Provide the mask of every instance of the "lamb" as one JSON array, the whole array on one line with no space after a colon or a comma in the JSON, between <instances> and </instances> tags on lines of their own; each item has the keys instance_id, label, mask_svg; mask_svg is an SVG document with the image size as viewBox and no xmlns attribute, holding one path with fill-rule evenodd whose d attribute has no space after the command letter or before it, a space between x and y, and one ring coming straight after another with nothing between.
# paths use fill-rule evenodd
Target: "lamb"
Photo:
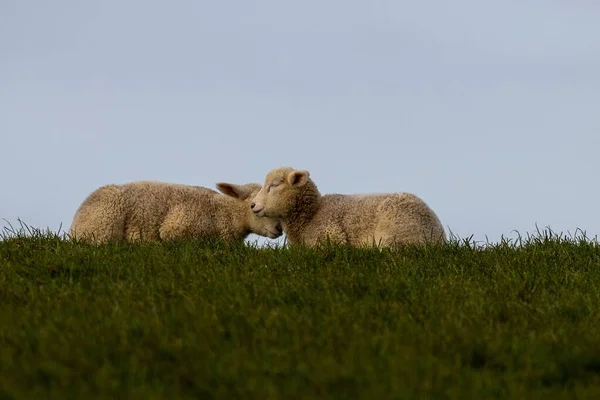
<instances>
[{"instance_id":1,"label":"lamb","mask_svg":"<svg viewBox=\"0 0 600 400\"><path fill-rule=\"evenodd\" d=\"M260 191L261 185L256 183L242 185L220 182L215 185L223 194L204 187L149 181L138 181L129 183L105 185L95 190L85 199L76 212L70 230L70 236L84 241L100 243L108 241L160 241L181 239L187 237L220 237L228 242L241 241L252 233L275 239L283 234L279 220L257 217L250 209L251 199Z\"/></svg>"},{"instance_id":2,"label":"lamb","mask_svg":"<svg viewBox=\"0 0 600 400\"><path fill-rule=\"evenodd\" d=\"M445 232L438 217L426 203L414 194L406 193L398 193L363 195L345 195L337 194L321 195L307 170L297 170L287 167L282 167L268 172L263 186L254 198L251 208L257 216L280 219L290 245L299 244L312 246L327 238L332 242L354 246L378 245L384 247L411 244L440 244L446 242Z\"/></svg>"}]
</instances>

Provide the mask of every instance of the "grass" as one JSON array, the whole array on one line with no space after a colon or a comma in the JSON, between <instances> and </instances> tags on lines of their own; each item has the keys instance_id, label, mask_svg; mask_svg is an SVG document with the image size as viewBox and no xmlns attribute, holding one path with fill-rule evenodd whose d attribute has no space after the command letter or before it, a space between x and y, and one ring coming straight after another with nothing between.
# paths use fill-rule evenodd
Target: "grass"
<instances>
[{"instance_id":1,"label":"grass","mask_svg":"<svg viewBox=\"0 0 600 400\"><path fill-rule=\"evenodd\" d=\"M301 399L318 398L478 399L491 398L600 398L600 245L583 237L567 238L545 232L518 242L507 241L482 247L463 239L446 246L379 251L322 245L319 249L263 248L206 241L154 244L109 244L98 247L66 241L55 235L37 231L27 235L7 235L0 243L0 399L163 398Z\"/></svg>"}]
</instances>

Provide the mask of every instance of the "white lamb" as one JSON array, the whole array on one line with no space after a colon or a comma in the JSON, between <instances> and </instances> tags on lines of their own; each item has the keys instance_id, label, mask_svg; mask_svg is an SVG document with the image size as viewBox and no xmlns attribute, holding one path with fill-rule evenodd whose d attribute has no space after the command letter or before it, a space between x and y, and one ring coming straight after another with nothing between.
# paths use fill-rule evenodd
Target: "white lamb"
<instances>
[{"instance_id":1,"label":"white lamb","mask_svg":"<svg viewBox=\"0 0 600 400\"><path fill-rule=\"evenodd\" d=\"M258 184L237 185L228 183L217 183L217 187L223 194L204 187L148 181L138 181L117 185L108 185L98 188L85 199L75 214L70 230L70 236L87 241L105 242L111 240L132 241L136 240L153 241L179 239L187 237L220 237L227 241L241 241L251 233L274 238L279 237L282 233L280 222L275 219L257 217L250 209L251 200L262 187Z\"/></svg>"},{"instance_id":2,"label":"white lamb","mask_svg":"<svg viewBox=\"0 0 600 400\"><path fill-rule=\"evenodd\" d=\"M290 244L303 244L312 246L327 238L333 242L355 246L378 245L387 247L406 244L444 243L446 239L445 233L440 221L436 215L423 200L412 194L406 193L397 193L370 195L350 195L332 194L321 196L308 171L282 167L268 173L263 186L254 199L251 207L256 215L280 219Z\"/></svg>"}]
</instances>

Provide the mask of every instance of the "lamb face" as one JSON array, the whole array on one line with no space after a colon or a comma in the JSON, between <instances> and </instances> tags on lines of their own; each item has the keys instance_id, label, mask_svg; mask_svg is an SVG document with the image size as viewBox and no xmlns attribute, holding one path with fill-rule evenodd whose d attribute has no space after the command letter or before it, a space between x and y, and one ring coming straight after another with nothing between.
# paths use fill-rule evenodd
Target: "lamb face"
<instances>
[{"instance_id":1,"label":"lamb face","mask_svg":"<svg viewBox=\"0 0 600 400\"><path fill-rule=\"evenodd\" d=\"M253 213L250 207L253 198L257 195L261 188L260 184L252 184L238 185L222 182L217 184L217 189L224 194L242 202L243 221L249 232L253 233L273 239L280 237L283 233L281 222L276 218L267 218L258 216Z\"/></svg>"},{"instance_id":2,"label":"lamb face","mask_svg":"<svg viewBox=\"0 0 600 400\"><path fill-rule=\"evenodd\" d=\"M252 184L246 186L250 186L251 192L249 196L245 200L245 208L247 211L247 217L250 225L250 229L253 233L273 239L280 237L283 233L282 225L278 218L265 217L261 217L255 214L251 208L252 199L259 193L261 186Z\"/></svg>"},{"instance_id":3,"label":"lamb face","mask_svg":"<svg viewBox=\"0 0 600 400\"><path fill-rule=\"evenodd\" d=\"M267 176L263 185L254 198L250 206L254 214L260 217L264 217L281 219L285 219L294 206L303 186L309 181L309 172L304 170L300 171L285 167L272 170Z\"/></svg>"}]
</instances>

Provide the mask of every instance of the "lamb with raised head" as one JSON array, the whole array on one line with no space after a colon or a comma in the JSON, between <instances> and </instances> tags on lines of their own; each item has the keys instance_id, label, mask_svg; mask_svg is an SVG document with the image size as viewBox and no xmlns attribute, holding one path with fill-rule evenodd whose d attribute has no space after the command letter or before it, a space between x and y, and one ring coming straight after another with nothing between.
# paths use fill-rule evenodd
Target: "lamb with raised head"
<instances>
[{"instance_id":1,"label":"lamb with raised head","mask_svg":"<svg viewBox=\"0 0 600 400\"><path fill-rule=\"evenodd\" d=\"M207 188L196 186L149 181L139 181L122 184L105 185L95 190L85 199L76 212L70 230L70 236L87 241L105 242L110 240L133 241L137 240L154 241L180 239L188 237L220 237L227 241L241 241L251 233L276 239L283 233L279 220L258 217L250 209L251 200L259 191L261 186L255 183L240 185L220 182L216 186L223 194Z\"/></svg>"},{"instance_id":2,"label":"lamb with raised head","mask_svg":"<svg viewBox=\"0 0 600 400\"><path fill-rule=\"evenodd\" d=\"M268 172L263 186L252 202L251 207L255 215L279 219L290 244L303 244L312 246L327 238L333 242L355 246L375 245L387 247L405 244L445 243L446 239L444 230L439 219L430 207L418 197L409 193L398 193L363 195L345 195L337 194L321 195L315 184L310 177L308 171L283 167Z\"/></svg>"}]
</instances>

